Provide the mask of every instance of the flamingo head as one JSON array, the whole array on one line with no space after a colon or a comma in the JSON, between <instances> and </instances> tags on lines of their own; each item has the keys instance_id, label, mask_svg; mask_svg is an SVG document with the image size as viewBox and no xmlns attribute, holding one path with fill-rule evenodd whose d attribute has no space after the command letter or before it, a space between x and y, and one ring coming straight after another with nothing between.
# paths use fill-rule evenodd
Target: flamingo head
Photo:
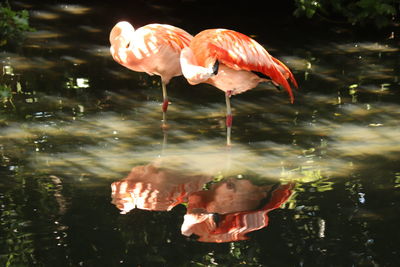
<instances>
[{"instance_id":1,"label":"flamingo head","mask_svg":"<svg viewBox=\"0 0 400 267\"><path fill-rule=\"evenodd\" d=\"M134 32L134 28L130 23L125 21L121 21L116 24L112 29L110 33L109 39L112 46L116 45L121 48L125 48L129 46L130 41L131 37Z\"/></svg>"}]
</instances>

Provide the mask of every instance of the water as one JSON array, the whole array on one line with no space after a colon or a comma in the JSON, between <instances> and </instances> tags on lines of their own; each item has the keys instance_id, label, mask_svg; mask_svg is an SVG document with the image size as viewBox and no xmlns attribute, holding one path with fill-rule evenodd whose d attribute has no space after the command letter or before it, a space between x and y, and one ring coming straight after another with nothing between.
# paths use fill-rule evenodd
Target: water
<instances>
[{"instance_id":1,"label":"water","mask_svg":"<svg viewBox=\"0 0 400 267\"><path fill-rule=\"evenodd\" d=\"M198 2L163 5L156 2L134 3L130 8L56 3L36 5L24 0L21 4L33 12L31 21L37 31L29 34L23 46L0 53L2 69L1 84L7 86L2 95L0 150L1 154L0 203L0 264L8 266L259 266L395 266L399 261L399 235L397 229L400 196L399 61L398 41L383 34L371 38L346 28L333 27L329 29L298 25L290 19L281 21L269 18L268 23L260 24L261 10L246 20L220 14L222 7L215 4L207 21L191 8ZM232 28L253 36L292 69L301 89L296 92L296 102L291 105L286 94L267 84L232 98L233 116L232 149L225 146L225 105L223 93L208 85L189 86L182 77L174 78L168 86L171 103L168 112L169 130L161 131L161 86L158 78L129 71L111 60L108 49L108 32L118 20L128 18L138 26L153 22L171 23L194 33L211 26ZM206 208L209 212L207 219L224 227L232 219L264 218L260 224L248 219L247 240L221 243L204 242L182 235L181 226L191 226L187 213ZM141 187L135 191L137 199L135 204L127 191Z\"/></svg>"}]
</instances>

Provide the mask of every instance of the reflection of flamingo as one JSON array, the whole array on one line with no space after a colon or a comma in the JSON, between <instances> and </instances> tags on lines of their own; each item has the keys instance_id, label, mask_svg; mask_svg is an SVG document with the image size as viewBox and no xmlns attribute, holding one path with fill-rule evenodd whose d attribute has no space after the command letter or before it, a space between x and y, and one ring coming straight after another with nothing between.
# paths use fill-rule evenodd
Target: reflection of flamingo
<instances>
[{"instance_id":1,"label":"reflection of flamingo","mask_svg":"<svg viewBox=\"0 0 400 267\"><path fill-rule=\"evenodd\" d=\"M135 208L147 210L162 211L167 211L179 204L187 201L188 194L201 190L204 184L213 178L207 176L186 174L167 168L162 168L153 163L150 164L137 166L133 168L127 178L120 181L115 182L111 184L112 192L112 202L122 213L126 213Z\"/></svg>"},{"instance_id":2,"label":"reflection of flamingo","mask_svg":"<svg viewBox=\"0 0 400 267\"><path fill-rule=\"evenodd\" d=\"M294 97L290 86L287 80L291 81L296 88L297 83L293 75L287 67L277 59L273 57L256 41L245 35L231 30L221 29L210 29L201 32L194 37L189 47L184 48L181 53L181 65L183 74L190 84L208 83L224 91L225 93L227 112L226 116L227 136L227 144L230 145L230 140L232 120L232 116L230 102L231 95L239 94L255 87L261 82L270 81L276 86L280 85L284 87L289 94L291 103L293 103Z\"/></svg>"},{"instance_id":3,"label":"reflection of flamingo","mask_svg":"<svg viewBox=\"0 0 400 267\"><path fill-rule=\"evenodd\" d=\"M278 208L289 198L292 193L293 184L258 187L245 180L229 180L220 184L208 191L202 191L189 195L188 210L181 229L183 235L189 236L194 234L199 237L198 241L205 242L228 242L248 239L246 234L265 227L268 225L268 212Z\"/></svg>"},{"instance_id":4,"label":"reflection of flamingo","mask_svg":"<svg viewBox=\"0 0 400 267\"><path fill-rule=\"evenodd\" d=\"M140 28L135 31L133 27L130 23L124 21L116 24L111 31L109 37L111 45L110 51L115 61L124 66L132 70L140 72L145 72L151 75L155 74L161 76L162 89L163 93L163 103L162 107L163 113L163 126L166 126L166 113L168 105L168 100L166 86L172 77L178 76L182 75L179 59L180 52L183 48L188 46L192 38L190 34L179 28L170 25L162 24L150 24Z\"/></svg>"}]
</instances>

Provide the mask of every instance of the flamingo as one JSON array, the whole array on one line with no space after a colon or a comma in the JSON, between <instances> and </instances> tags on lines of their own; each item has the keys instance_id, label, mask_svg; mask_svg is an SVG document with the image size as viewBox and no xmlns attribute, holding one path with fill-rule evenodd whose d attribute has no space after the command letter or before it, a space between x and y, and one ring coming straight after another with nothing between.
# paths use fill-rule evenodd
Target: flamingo
<instances>
[{"instance_id":1,"label":"flamingo","mask_svg":"<svg viewBox=\"0 0 400 267\"><path fill-rule=\"evenodd\" d=\"M277 88L280 84L289 94L291 104L295 101L292 90L288 80L297 88L297 83L289 68L280 61L269 54L266 49L253 39L241 33L232 30L224 29L209 29L201 32L194 36L189 46L182 49L180 59L183 74L190 84L208 83L225 92L226 110L227 146L231 145L232 114L230 100L230 96L242 93L255 87L261 82L271 81Z\"/></svg>"},{"instance_id":2,"label":"flamingo","mask_svg":"<svg viewBox=\"0 0 400 267\"><path fill-rule=\"evenodd\" d=\"M128 22L122 21L116 24L111 30L109 38L111 46L110 51L114 60L128 69L139 72L145 72L150 75L158 74L161 78L163 97L162 112L163 110L163 122L162 126L166 128L166 114L169 103L167 93L166 86L173 77L182 75L180 64L180 53L183 48L188 46L193 36L182 29L171 25L163 24L149 24L136 29Z\"/></svg>"}]
</instances>

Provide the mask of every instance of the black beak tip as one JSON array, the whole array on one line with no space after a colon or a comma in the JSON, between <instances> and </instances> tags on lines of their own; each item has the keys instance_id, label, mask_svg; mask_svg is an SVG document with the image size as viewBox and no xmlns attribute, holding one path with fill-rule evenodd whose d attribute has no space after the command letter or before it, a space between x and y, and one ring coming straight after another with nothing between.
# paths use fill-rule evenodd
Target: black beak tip
<instances>
[{"instance_id":1,"label":"black beak tip","mask_svg":"<svg viewBox=\"0 0 400 267\"><path fill-rule=\"evenodd\" d=\"M217 59L212 69L213 70L213 74L216 75L218 74L219 66L219 62Z\"/></svg>"},{"instance_id":2,"label":"black beak tip","mask_svg":"<svg viewBox=\"0 0 400 267\"><path fill-rule=\"evenodd\" d=\"M216 225L218 225L221 221L222 220L221 215L217 213L213 213L212 216L212 218Z\"/></svg>"}]
</instances>

